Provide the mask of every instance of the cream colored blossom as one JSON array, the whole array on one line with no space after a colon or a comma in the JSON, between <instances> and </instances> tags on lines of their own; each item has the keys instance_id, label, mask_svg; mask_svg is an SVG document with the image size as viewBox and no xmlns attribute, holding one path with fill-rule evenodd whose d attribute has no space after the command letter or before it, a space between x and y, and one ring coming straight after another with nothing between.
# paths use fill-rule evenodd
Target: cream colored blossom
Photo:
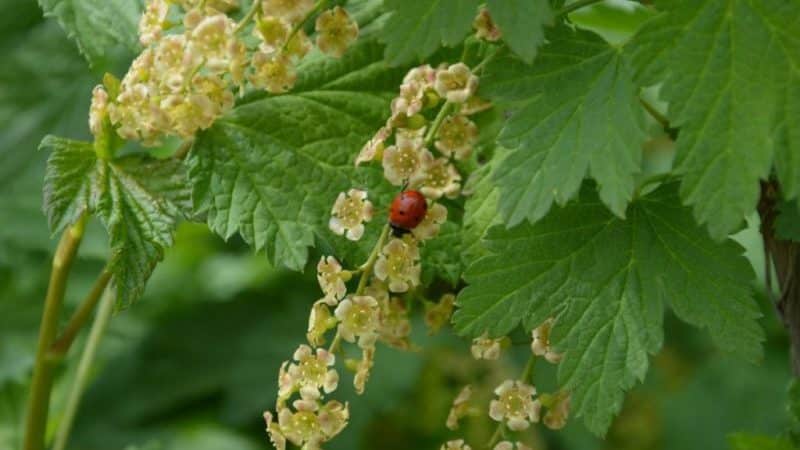
<instances>
[{"instance_id":1,"label":"cream colored blossom","mask_svg":"<svg viewBox=\"0 0 800 450\"><path fill-rule=\"evenodd\" d=\"M340 302L335 311L335 315L339 320L339 332L342 338L349 342L355 342L358 338L358 345L363 348L371 347L374 343L377 337L378 329L380 322L380 312L378 303L372 296L357 296L347 297Z\"/></svg>"},{"instance_id":2,"label":"cream colored blossom","mask_svg":"<svg viewBox=\"0 0 800 450\"><path fill-rule=\"evenodd\" d=\"M278 411L278 427L273 427L282 437L296 445L306 449L318 449L321 444L336 436L346 425L349 418L349 412L347 406L337 401L331 401L324 404L320 403L318 395L314 396L313 391L304 391L302 399L294 401L293 406L297 411L293 412L288 408L284 408Z\"/></svg>"},{"instance_id":3,"label":"cream colored blossom","mask_svg":"<svg viewBox=\"0 0 800 450\"><path fill-rule=\"evenodd\" d=\"M533 450L523 443L518 441L513 443L509 441L502 441L495 445L494 450Z\"/></svg>"},{"instance_id":4,"label":"cream colored blossom","mask_svg":"<svg viewBox=\"0 0 800 450\"><path fill-rule=\"evenodd\" d=\"M422 165L422 169L416 172L410 181L411 186L418 187L421 193L430 199L438 199L444 196L450 198L454 198L459 195L461 187L461 176L447 158L428 158L423 160Z\"/></svg>"},{"instance_id":5,"label":"cream colored blossom","mask_svg":"<svg viewBox=\"0 0 800 450\"><path fill-rule=\"evenodd\" d=\"M372 203L367 200L367 192L356 189L351 189L346 193L340 193L336 200L332 209L332 216L329 221L329 228L335 233L339 235L344 235L349 239L353 241L357 241L363 236L365 229L364 222L368 222L372 219L373 211Z\"/></svg>"},{"instance_id":6,"label":"cream colored blossom","mask_svg":"<svg viewBox=\"0 0 800 450\"><path fill-rule=\"evenodd\" d=\"M92 134L96 137L100 136L103 132L105 118L107 118L109 101L108 94L104 87L101 85L96 85L92 92L92 97L89 115L89 127Z\"/></svg>"},{"instance_id":7,"label":"cream colored blossom","mask_svg":"<svg viewBox=\"0 0 800 450\"><path fill-rule=\"evenodd\" d=\"M488 336L485 332L481 337L473 339L471 350L472 355L475 359L496 360L500 357L503 338L499 338L493 339L488 337Z\"/></svg>"},{"instance_id":8,"label":"cream colored blossom","mask_svg":"<svg viewBox=\"0 0 800 450\"><path fill-rule=\"evenodd\" d=\"M441 450L471 450L471 447L465 443L463 439L459 439L457 440L453 440L449 441L441 447Z\"/></svg>"},{"instance_id":9,"label":"cream colored blossom","mask_svg":"<svg viewBox=\"0 0 800 450\"><path fill-rule=\"evenodd\" d=\"M455 301L455 295L449 293L442 296L438 303L427 302L425 306L425 313L424 320L429 329L429 334L436 334L443 326L449 322L453 312Z\"/></svg>"},{"instance_id":10,"label":"cream colored blossom","mask_svg":"<svg viewBox=\"0 0 800 450\"><path fill-rule=\"evenodd\" d=\"M502 34L500 30L494 22L487 8L481 8L473 23L473 27L476 31L476 37L490 42L494 42L498 41L502 38Z\"/></svg>"},{"instance_id":11,"label":"cream colored blossom","mask_svg":"<svg viewBox=\"0 0 800 450\"><path fill-rule=\"evenodd\" d=\"M381 341L392 347L407 351L410 347L409 337L411 330L411 326L404 301L398 298L391 298L387 295L378 301L380 308L380 316L379 337Z\"/></svg>"},{"instance_id":12,"label":"cream colored blossom","mask_svg":"<svg viewBox=\"0 0 800 450\"><path fill-rule=\"evenodd\" d=\"M430 239L438 235L441 226L447 219L447 208L440 204L434 203L429 207L425 216L421 223L411 230L415 238L419 240L425 240Z\"/></svg>"},{"instance_id":13,"label":"cream colored blossom","mask_svg":"<svg viewBox=\"0 0 800 450\"><path fill-rule=\"evenodd\" d=\"M372 368L374 364L374 357L375 349L373 345L362 349L362 359L358 362L353 380L354 387L357 394L359 395L363 394Z\"/></svg>"},{"instance_id":14,"label":"cream colored blossom","mask_svg":"<svg viewBox=\"0 0 800 450\"><path fill-rule=\"evenodd\" d=\"M284 44L288 38L291 31L291 25L275 16L264 16L259 17L253 30L253 34L261 40L260 49L269 54L278 51Z\"/></svg>"},{"instance_id":15,"label":"cream colored blossom","mask_svg":"<svg viewBox=\"0 0 800 450\"><path fill-rule=\"evenodd\" d=\"M404 76L403 84L414 84L418 85L423 89L427 89L432 88L436 78L436 70L429 65L424 65L413 68Z\"/></svg>"},{"instance_id":16,"label":"cream colored blossom","mask_svg":"<svg viewBox=\"0 0 800 450\"><path fill-rule=\"evenodd\" d=\"M478 86L478 78L472 74L469 68L464 63L457 63L445 69L438 70L436 76L436 80L434 84L435 89L440 96L454 103L463 103L474 94Z\"/></svg>"},{"instance_id":17,"label":"cream colored blossom","mask_svg":"<svg viewBox=\"0 0 800 450\"><path fill-rule=\"evenodd\" d=\"M203 67L212 73L218 74L230 71L234 59L241 60L241 58L236 58L236 53L241 52L242 47L238 45L234 30L236 25L234 21L224 14L216 14L202 19L191 32L188 51L197 55L202 55Z\"/></svg>"},{"instance_id":18,"label":"cream colored blossom","mask_svg":"<svg viewBox=\"0 0 800 450\"><path fill-rule=\"evenodd\" d=\"M397 146L410 146L420 148L423 146L426 128L423 127L418 129L402 128L395 129L395 141Z\"/></svg>"},{"instance_id":19,"label":"cream colored blossom","mask_svg":"<svg viewBox=\"0 0 800 450\"><path fill-rule=\"evenodd\" d=\"M258 51L253 55L252 62L253 72L249 78L254 87L264 89L273 94L285 93L293 87L297 79L295 69L289 57L284 55L273 56L262 51Z\"/></svg>"},{"instance_id":20,"label":"cream colored blossom","mask_svg":"<svg viewBox=\"0 0 800 450\"><path fill-rule=\"evenodd\" d=\"M411 116L419 113L422 109L424 105L425 95L425 90L419 83L403 83L400 87L399 95L392 100L391 105L391 110L393 115L397 115L402 114L406 116Z\"/></svg>"},{"instance_id":21,"label":"cream colored blossom","mask_svg":"<svg viewBox=\"0 0 800 450\"><path fill-rule=\"evenodd\" d=\"M408 236L401 238L392 238L383 248L375 265L374 270L375 276L379 279L388 283L389 290L392 292L406 292L410 288L419 285L420 270L419 261L419 250L416 241Z\"/></svg>"},{"instance_id":22,"label":"cream colored blossom","mask_svg":"<svg viewBox=\"0 0 800 450\"><path fill-rule=\"evenodd\" d=\"M555 364L559 362L562 358L562 354L555 352L550 343L550 335L554 322L554 318L550 318L532 331L532 337L531 350L535 355L544 357L548 362Z\"/></svg>"},{"instance_id":23,"label":"cream colored blossom","mask_svg":"<svg viewBox=\"0 0 800 450\"><path fill-rule=\"evenodd\" d=\"M161 38L169 8L169 3L165 0L149 0L138 24L139 40L143 46L149 46Z\"/></svg>"},{"instance_id":24,"label":"cream colored blossom","mask_svg":"<svg viewBox=\"0 0 800 450\"><path fill-rule=\"evenodd\" d=\"M281 431L280 427L273 419L271 412L266 411L262 414L266 423L266 430L272 443L276 450L286 450L286 439Z\"/></svg>"},{"instance_id":25,"label":"cream colored blossom","mask_svg":"<svg viewBox=\"0 0 800 450\"><path fill-rule=\"evenodd\" d=\"M278 381L278 396L276 405L279 409L284 407L286 401L294 392L296 387L294 378L289 374L287 369L290 361L284 361L279 368Z\"/></svg>"},{"instance_id":26,"label":"cream colored blossom","mask_svg":"<svg viewBox=\"0 0 800 450\"><path fill-rule=\"evenodd\" d=\"M317 33L317 45L322 52L328 55L336 57L341 57L347 49L356 39L358 35L358 25L343 8L337 6L332 9L324 12L318 16L315 25L315 29Z\"/></svg>"},{"instance_id":27,"label":"cream colored blossom","mask_svg":"<svg viewBox=\"0 0 800 450\"><path fill-rule=\"evenodd\" d=\"M288 366L287 372L293 381L296 388L305 388L321 389L326 393L331 393L338 387L339 376L335 369L331 368L335 362L335 356L326 350L321 348L317 348L315 353L308 345L300 345L293 355L294 362Z\"/></svg>"},{"instance_id":28,"label":"cream colored blossom","mask_svg":"<svg viewBox=\"0 0 800 450\"><path fill-rule=\"evenodd\" d=\"M326 332L332 329L337 325L337 321L333 316L327 304L331 299L326 297L314 303L311 310L309 318L308 330L306 336L310 344L317 346L323 345L325 341L324 336Z\"/></svg>"},{"instance_id":29,"label":"cream colored blossom","mask_svg":"<svg viewBox=\"0 0 800 450\"><path fill-rule=\"evenodd\" d=\"M459 429L459 420L469 414L469 401L472 395L472 389L470 385L466 385L459 393L455 399L454 399L446 421L447 428L454 430Z\"/></svg>"},{"instance_id":30,"label":"cream colored blossom","mask_svg":"<svg viewBox=\"0 0 800 450\"><path fill-rule=\"evenodd\" d=\"M344 297L347 291L345 282L350 280L352 274L348 271L343 271L340 263L332 256L323 256L320 260L317 266L317 277L319 284L327 299L329 304L334 305L342 298Z\"/></svg>"},{"instance_id":31,"label":"cream colored blossom","mask_svg":"<svg viewBox=\"0 0 800 450\"><path fill-rule=\"evenodd\" d=\"M566 425L569 415L571 399L571 395L567 392L562 391L557 394L551 399L551 403L548 408L543 418L543 423L549 428L555 430L561 429Z\"/></svg>"},{"instance_id":32,"label":"cream colored blossom","mask_svg":"<svg viewBox=\"0 0 800 450\"><path fill-rule=\"evenodd\" d=\"M403 141L384 149L382 160L385 178L391 183L398 186L402 185L408 180L421 177L424 166L433 160L433 156L428 150L415 145L411 142Z\"/></svg>"},{"instance_id":33,"label":"cream colored blossom","mask_svg":"<svg viewBox=\"0 0 800 450\"><path fill-rule=\"evenodd\" d=\"M462 115L448 116L442 123L436 134L436 138L435 147L445 155L460 160L465 159L469 157L478 139L478 130L476 125L470 120Z\"/></svg>"},{"instance_id":34,"label":"cream colored blossom","mask_svg":"<svg viewBox=\"0 0 800 450\"><path fill-rule=\"evenodd\" d=\"M520 431L528 428L532 422L538 422L540 413L541 405L539 401L532 398L537 393L534 387L520 381L505 380L499 387L495 389L494 393L499 398L491 401L490 406L489 414L492 419L499 422L505 422L509 429L513 431Z\"/></svg>"},{"instance_id":35,"label":"cream colored blossom","mask_svg":"<svg viewBox=\"0 0 800 450\"><path fill-rule=\"evenodd\" d=\"M388 126L381 127L378 131L363 147L355 160L355 165L357 166L363 163L369 162L377 159L381 159L383 155L385 141L391 136L392 128Z\"/></svg>"},{"instance_id":36,"label":"cream colored blossom","mask_svg":"<svg viewBox=\"0 0 800 450\"><path fill-rule=\"evenodd\" d=\"M293 24L303 19L314 7L314 0L262 0L262 7L263 15L268 16L276 16L288 22Z\"/></svg>"}]
</instances>

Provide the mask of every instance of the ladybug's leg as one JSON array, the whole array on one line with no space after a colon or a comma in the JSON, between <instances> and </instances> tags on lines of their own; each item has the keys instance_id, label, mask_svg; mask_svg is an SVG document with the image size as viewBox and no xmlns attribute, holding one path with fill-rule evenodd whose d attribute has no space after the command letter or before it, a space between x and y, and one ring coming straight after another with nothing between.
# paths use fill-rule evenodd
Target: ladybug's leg
<instances>
[{"instance_id":1,"label":"ladybug's leg","mask_svg":"<svg viewBox=\"0 0 800 450\"><path fill-rule=\"evenodd\" d=\"M392 235L395 237L400 238L404 235L410 233L410 230L405 229L397 226L393 224L389 224L392 231Z\"/></svg>"}]
</instances>

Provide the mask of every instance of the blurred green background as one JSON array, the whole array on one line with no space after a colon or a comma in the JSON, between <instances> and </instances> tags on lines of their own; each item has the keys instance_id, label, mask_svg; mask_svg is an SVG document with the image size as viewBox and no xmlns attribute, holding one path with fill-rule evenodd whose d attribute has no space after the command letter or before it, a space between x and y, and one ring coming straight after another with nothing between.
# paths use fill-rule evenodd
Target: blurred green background
<instances>
[{"instance_id":1,"label":"blurred green background","mask_svg":"<svg viewBox=\"0 0 800 450\"><path fill-rule=\"evenodd\" d=\"M268 448L260 413L274 404L277 368L303 340L309 306L319 296L314 277L275 269L239 241L224 242L210 234L204 225L184 224L178 232L177 243L158 268L142 301L116 313L101 346L99 359L75 426L70 448L74 450L244 450ZM131 56L121 52L91 70L55 22L43 19L34 0L0 0L0 51L5 65L0 77L0 450L20 448L21 426L53 243L41 212L41 186L46 155L37 152L38 143L47 132L75 138L87 138L86 114L90 92L104 71L123 72ZM727 449L726 434L739 431L775 435L791 425L786 409L786 387L790 379L786 337L767 299L763 273L763 255L755 222L739 235L759 276L754 288L762 302L767 336L764 362L756 367L718 353L703 333L668 317L664 350L654 359L647 380L629 394L624 409L604 441L589 434L577 419L561 432L531 432L530 440L539 449L687 450ZM528 346L518 345L504 363L492 365L472 361L468 351L469 343L445 331L432 339L417 319L413 339L424 351L404 354L381 346L366 395L356 398L348 382L342 382L342 395L351 402L352 423L327 449L432 449L457 436L443 426L451 400L465 382L477 383L486 393L501 379L518 373ZM612 2L573 17L577 22L602 32L610 41L621 42L648 16L642 9L630 9L626 2ZM105 236L99 228L91 228L70 281L64 318L87 290L106 258ZM53 396L50 430L58 424L84 336L76 344L59 376ZM475 443L486 442L494 427L484 416L468 420L462 434ZM552 368L540 364L536 377L546 387L553 378Z\"/></svg>"}]
</instances>

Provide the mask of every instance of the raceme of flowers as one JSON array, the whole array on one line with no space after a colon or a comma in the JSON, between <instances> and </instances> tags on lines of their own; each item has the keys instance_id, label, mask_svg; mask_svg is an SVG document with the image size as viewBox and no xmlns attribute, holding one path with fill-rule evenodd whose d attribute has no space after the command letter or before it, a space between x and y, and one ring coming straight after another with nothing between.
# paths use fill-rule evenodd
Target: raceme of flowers
<instances>
[{"instance_id":1,"label":"raceme of flowers","mask_svg":"<svg viewBox=\"0 0 800 450\"><path fill-rule=\"evenodd\" d=\"M193 137L197 131L210 127L215 120L234 106L234 91L243 92L247 88L263 89L271 93L287 92L296 82L295 66L314 46L302 27L317 12L321 4L310 0L256 0L250 12L241 11L242 0L149 0L139 23L140 42L144 48L121 81L115 86L98 86L93 93L89 120L91 130L96 137L103 132L103 121L107 114L112 129L123 139L140 141L147 146L159 145L167 135L187 139ZM315 25L315 43L322 53L339 58L358 37L358 25L343 8L337 6L317 15ZM245 15L237 22L232 15Z\"/></svg>"}]
</instances>

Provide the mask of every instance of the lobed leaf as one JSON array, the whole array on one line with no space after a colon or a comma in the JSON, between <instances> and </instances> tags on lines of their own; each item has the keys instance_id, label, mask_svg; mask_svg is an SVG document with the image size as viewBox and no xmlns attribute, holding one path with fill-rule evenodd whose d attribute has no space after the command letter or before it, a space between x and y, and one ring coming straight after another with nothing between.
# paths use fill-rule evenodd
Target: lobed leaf
<instances>
[{"instance_id":1,"label":"lobed leaf","mask_svg":"<svg viewBox=\"0 0 800 450\"><path fill-rule=\"evenodd\" d=\"M553 18L549 3L545 0L489 0L487 4L491 17L503 34L503 39L514 52L526 63L532 63L539 47L545 39L543 26L549 24Z\"/></svg>"}]
</instances>

